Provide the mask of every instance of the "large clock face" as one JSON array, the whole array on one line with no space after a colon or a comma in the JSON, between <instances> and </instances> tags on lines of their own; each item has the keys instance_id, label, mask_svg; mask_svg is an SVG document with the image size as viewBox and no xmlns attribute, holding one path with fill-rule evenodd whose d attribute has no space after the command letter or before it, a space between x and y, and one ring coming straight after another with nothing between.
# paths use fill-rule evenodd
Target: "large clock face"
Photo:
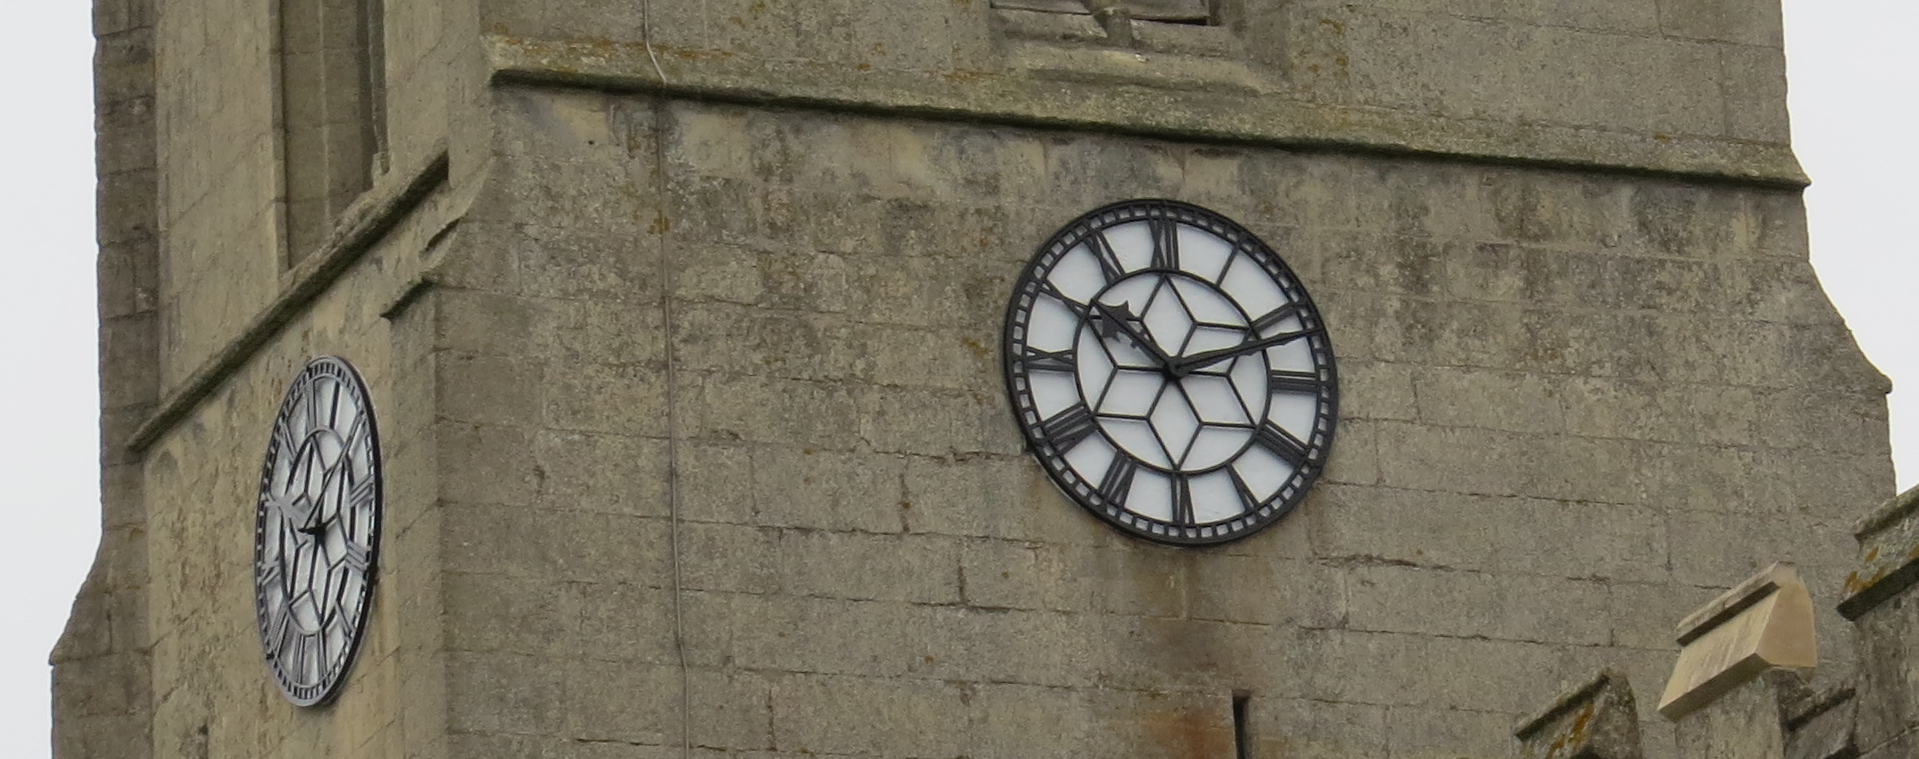
<instances>
[{"instance_id":1,"label":"large clock face","mask_svg":"<svg viewBox=\"0 0 1919 759\"><path fill-rule=\"evenodd\" d=\"M1005 371L1015 414L1031 449L1059 488L1089 511L1121 529L1156 540L1177 543L1218 543L1242 537L1279 519L1299 501L1324 465L1333 436L1338 393L1334 357L1318 311L1286 265L1269 247L1239 225L1206 209L1170 200L1127 201L1093 211L1068 225L1041 248L1019 280L1009 310L1004 343Z\"/></svg>"},{"instance_id":2,"label":"large clock face","mask_svg":"<svg viewBox=\"0 0 1919 759\"><path fill-rule=\"evenodd\" d=\"M262 472L257 507L254 561L257 617L267 665L288 699L301 706L323 703L336 692L363 636L372 589L382 507L380 460L373 411L364 385L350 364L329 356L312 361L290 385L273 426Z\"/></svg>"}]
</instances>

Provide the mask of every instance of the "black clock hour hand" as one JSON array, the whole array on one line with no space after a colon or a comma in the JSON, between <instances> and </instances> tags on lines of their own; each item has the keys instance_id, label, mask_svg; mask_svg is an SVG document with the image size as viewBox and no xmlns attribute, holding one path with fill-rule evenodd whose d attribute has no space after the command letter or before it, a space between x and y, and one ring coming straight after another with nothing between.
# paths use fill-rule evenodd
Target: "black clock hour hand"
<instances>
[{"instance_id":1,"label":"black clock hour hand","mask_svg":"<svg viewBox=\"0 0 1919 759\"><path fill-rule=\"evenodd\" d=\"M1296 340L1323 331L1317 328L1282 333L1269 337L1245 342L1237 346L1201 352L1174 360L1169 365L1169 369L1175 376L1184 376L1192 371L1220 361L1272 347L1286 344Z\"/></svg>"},{"instance_id":2,"label":"black clock hour hand","mask_svg":"<svg viewBox=\"0 0 1919 759\"><path fill-rule=\"evenodd\" d=\"M1138 317L1133 317L1128 306L1123 306L1124 311L1118 311L1106 304L1095 301L1091 304L1097 312L1097 316L1117 326L1120 331L1124 332L1133 343L1152 358L1161 367L1169 366L1172 360L1152 341L1135 329L1132 323Z\"/></svg>"}]
</instances>

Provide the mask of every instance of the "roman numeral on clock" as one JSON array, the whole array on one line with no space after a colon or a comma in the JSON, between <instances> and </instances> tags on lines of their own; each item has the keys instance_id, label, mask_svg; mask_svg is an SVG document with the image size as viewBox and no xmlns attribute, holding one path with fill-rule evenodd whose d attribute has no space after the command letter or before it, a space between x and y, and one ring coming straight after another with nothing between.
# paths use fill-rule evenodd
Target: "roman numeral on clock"
<instances>
[{"instance_id":1,"label":"roman numeral on clock","mask_svg":"<svg viewBox=\"0 0 1919 759\"><path fill-rule=\"evenodd\" d=\"M1300 441L1293 435L1270 420L1264 420L1255 434L1255 441L1295 467L1302 467L1308 462L1308 452L1306 444Z\"/></svg>"},{"instance_id":2,"label":"roman numeral on clock","mask_svg":"<svg viewBox=\"0 0 1919 759\"><path fill-rule=\"evenodd\" d=\"M1266 330L1282 322L1299 314L1301 309L1297 304L1289 303L1252 320L1251 328L1256 333L1262 333Z\"/></svg>"},{"instance_id":3,"label":"roman numeral on clock","mask_svg":"<svg viewBox=\"0 0 1919 759\"><path fill-rule=\"evenodd\" d=\"M1116 452L1112 462L1097 488L1108 504L1124 508L1128 496L1138 467L1137 462L1123 453Z\"/></svg>"},{"instance_id":4,"label":"roman numeral on clock","mask_svg":"<svg viewBox=\"0 0 1919 759\"><path fill-rule=\"evenodd\" d=\"M1085 240L1086 245L1096 258L1108 282L1116 281L1124 275L1124 268L1117 255L1102 232L1096 230L1089 233Z\"/></svg>"},{"instance_id":5,"label":"roman numeral on clock","mask_svg":"<svg viewBox=\"0 0 1919 759\"><path fill-rule=\"evenodd\" d=\"M1062 452L1074 448L1097 430L1097 423L1091 411L1082 403L1077 403L1040 423L1040 432L1044 438Z\"/></svg>"},{"instance_id":6,"label":"roman numeral on clock","mask_svg":"<svg viewBox=\"0 0 1919 759\"><path fill-rule=\"evenodd\" d=\"M1321 387L1317 373L1275 369L1269 373L1269 391L1274 392L1286 392L1317 393Z\"/></svg>"},{"instance_id":7,"label":"roman numeral on clock","mask_svg":"<svg viewBox=\"0 0 1919 759\"><path fill-rule=\"evenodd\" d=\"M1178 269L1180 261L1178 246L1178 224L1174 219L1157 218L1148 221L1153 243L1152 267L1159 269Z\"/></svg>"},{"instance_id":8,"label":"roman numeral on clock","mask_svg":"<svg viewBox=\"0 0 1919 759\"><path fill-rule=\"evenodd\" d=\"M1047 351L1029 346L1025 347L1024 351L1020 358L1022 364L1028 371L1050 371L1073 372L1077 366L1076 351L1072 349L1057 351Z\"/></svg>"},{"instance_id":9,"label":"roman numeral on clock","mask_svg":"<svg viewBox=\"0 0 1919 759\"><path fill-rule=\"evenodd\" d=\"M358 574L365 575L371 567L371 557L368 549L353 540L349 539L344 542L345 550L342 561L346 568Z\"/></svg>"},{"instance_id":10,"label":"roman numeral on clock","mask_svg":"<svg viewBox=\"0 0 1919 759\"><path fill-rule=\"evenodd\" d=\"M1175 474L1172 478L1173 523L1190 525L1197 523L1192 498L1190 483L1189 479Z\"/></svg>"},{"instance_id":11,"label":"roman numeral on clock","mask_svg":"<svg viewBox=\"0 0 1919 759\"><path fill-rule=\"evenodd\" d=\"M1242 512L1251 512L1258 508L1262 501L1255 493L1238 471L1229 467L1228 471L1242 505Z\"/></svg>"},{"instance_id":12,"label":"roman numeral on clock","mask_svg":"<svg viewBox=\"0 0 1919 759\"><path fill-rule=\"evenodd\" d=\"M1089 308L1087 304L1078 302L1069 297L1050 281L1042 280L1039 285L1040 292L1060 302L1080 319L1085 319Z\"/></svg>"}]
</instances>

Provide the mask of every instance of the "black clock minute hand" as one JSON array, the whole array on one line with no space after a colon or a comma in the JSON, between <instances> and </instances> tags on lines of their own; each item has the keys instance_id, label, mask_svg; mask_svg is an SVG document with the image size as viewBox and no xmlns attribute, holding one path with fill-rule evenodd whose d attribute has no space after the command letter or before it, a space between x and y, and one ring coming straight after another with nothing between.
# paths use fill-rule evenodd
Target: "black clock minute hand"
<instances>
[{"instance_id":1,"label":"black clock minute hand","mask_svg":"<svg viewBox=\"0 0 1919 759\"><path fill-rule=\"evenodd\" d=\"M1312 328L1278 334L1270 337L1248 341L1236 346L1202 352L1173 360L1169 365L1169 369L1175 376L1184 376L1194 370L1220 361L1272 347L1286 344L1298 339L1321 332L1321 328Z\"/></svg>"},{"instance_id":2,"label":"black clock minute hand","mask_svg":"<svg viewBox=\"0 0 1919 759\"><path fill-rule=\"evenodd\" d=\"M1092 305L1104 319L1113 323L1128 336L1131 341L1154 360L1161 367L1171 366L1173 360L1162 351L1157 345L1134 328L1129 318L1124 318L1131 316L1129 307L1124 311L1117 312L1109 305L1095 301Z\"/></svg>"}]
</instances>

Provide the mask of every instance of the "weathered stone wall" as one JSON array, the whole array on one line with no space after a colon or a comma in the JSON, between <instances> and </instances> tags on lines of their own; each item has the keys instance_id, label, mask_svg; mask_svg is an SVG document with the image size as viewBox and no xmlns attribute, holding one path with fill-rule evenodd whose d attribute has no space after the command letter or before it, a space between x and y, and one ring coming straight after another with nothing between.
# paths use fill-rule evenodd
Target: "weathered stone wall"
<instances>
[{"instance_id":1,"label":"weathered stone wall","mask_svg":"<svg viewBox=\"0 0 1919 759\"><path fill-rule=\"evenodd\" d=\"M100 198L100 287L104 536L94 567L54 656L55 754L63 757L430 756L444 748L435 522L421 528L433 502L431 310L414 298L426 268L452 245L439 235L460 211L448 186L449 104L461 87L451 61L473 50L471 15L439 1L400 3L386 18L393 113L388 171L299 268L287 269L279 225L278 105L268 4L172 4L114 0L96 6ZM264 670L252 607L251 528L264 438L287 383L308 358L340 354L366 374L379 411L389 467L388 558L369 636L345 695L326 711L298 712L283 700Z\"/></svg>"},{"instance_id":2,"label":"weathered stone wall","mask_svg":"<svg viewBox=\"0 0 1919 759\"><path fill-rule=\"evenodd\" d=\"M1881 379L1860 357L1811 278L1797 193L1620 176L1166 141L508 86L498 91L495 176L465 230L476 247L471 267L440 289L443 425L450 717L462 756L515 756L591 743L676 747L689 723L693 745L739 752L913 756L1217 755L1231 750L1231 696L1249 692L1257 755L1304 749L1330 756L1505 756L1511 722L1561 685L1607 663L1654 682L1671 663L1670 621L1762 563L1791 557L1819 587L1836 588L1843 573L1843 505L1888 489ZM1258 538L1207 551L1160 548L1121 537L1065 502L1024 454L1005 407L995 347L1012 278L1041 239L1096 204L1147 195L1193 200L1238 218L1281 250L1323 307L1344 376L1340 439L1324 479L1299 512ZM1655 756L1671 756L1672 731L1649 726ZM1841 635L1827 657L1851 656Z\"/></svg>"},{"instance_id":3,"label":"weathered stone wall","mask_svg":"<svg viewBox=\"0 0 1919 759\"><path fill-rule=\"evenodd\" d=\"M1773 3L1219 3L1221 26L1140 25L1136 48L1120 50L1086 19L995 11L986 1L386 2L389 170L299 267L283 267L269 7L174 4L157 14L101 2L103 392L108 539L57 657L61 756L667 756L687 744L734 756L1222 756L1233 750L1232 698L1246 695L1254 756L1504 757L1506 727L1559 686L1607 664L1654 683L1670 661L1669 622L1766 561L1797 560L1817 593L1839 586L1846 509L1890 490L1882 379L1866 365L1812 278L1785 120ZM1299 511L1263 535L1212 550L1174 550L1123 538L1067 504L1021 450L999 380L997 344L1012 277L1045 236L1098 203L1148 195L1196 202L1237 218L1279 249L1323 308L1344 372L1341 432L1325 477ZM369 379L387 453L388 519L373 629L339 703L297 711L280 699L260 663L248 586L253 493L265 434L285 383L308 357L344 355ZM1673 731L1648 724L1649 756L1673 757ZM1850 661L1848 639L1830 636L1826 659Z\"/></svg>"}]
</instances>

